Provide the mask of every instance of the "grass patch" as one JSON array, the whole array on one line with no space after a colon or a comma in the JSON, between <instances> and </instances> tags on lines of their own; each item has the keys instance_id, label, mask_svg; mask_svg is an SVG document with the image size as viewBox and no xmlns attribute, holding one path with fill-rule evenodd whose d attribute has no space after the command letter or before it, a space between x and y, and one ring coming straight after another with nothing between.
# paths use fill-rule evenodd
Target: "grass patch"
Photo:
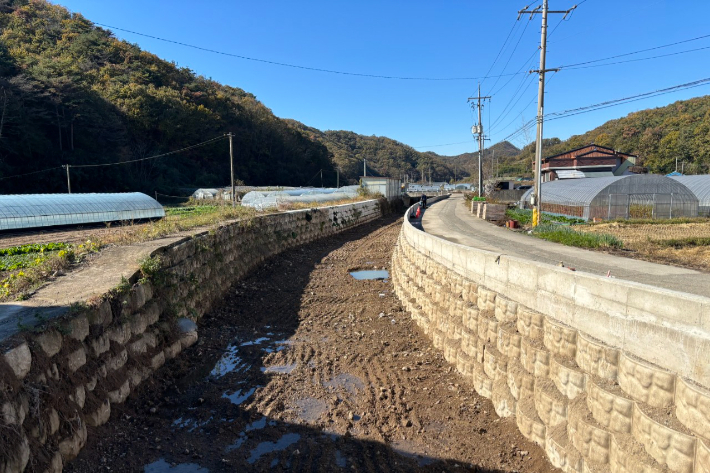
<instances>
[{"instance_id":1,"label":"grass patch","mask_svg":"<svg viewBox=\"0 0 710 473\"><path fill-rule=\"evenodd\" d=\"M585 248L623 248L623 242L612 235L601 233L592 233L577 231L569 227L547 224L543 224L536 227L532 230L532 235L538 238L570 246Z\"/></svg>"},{"instance_id":2,"label":"grass patch","mask_svg":"<svg viewBox=\"0 0 710 473\"><path fill-rule=\"evenodd\" d=\"M691 247L701 247L710 246L710 238L693 237L678 239L654 240L650 241L663 247L670 247L678 249L686 248Z\"/></svg>"},{"instance_id":3,"label":"grass patch","mask_svg":"<svg viewBox=\"0 0 710 473\"><path fill-rule=\"evenodd\" d=\"M557 223L573 225L585 224L586 220L578 218L555 215L544 212L542 214L542 224L555 222ZM506 209L506 216L510 219L515 220L524 225L532 224L532 210L512 208L514 209Z\"/></svg>"}]
</instances>

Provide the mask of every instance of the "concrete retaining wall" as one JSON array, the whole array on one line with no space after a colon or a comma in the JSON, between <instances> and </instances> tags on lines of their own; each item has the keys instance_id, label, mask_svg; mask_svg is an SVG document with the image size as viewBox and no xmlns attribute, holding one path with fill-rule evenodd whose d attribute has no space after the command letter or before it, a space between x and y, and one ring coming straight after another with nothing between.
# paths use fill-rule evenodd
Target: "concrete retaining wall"
<instances>
[{"instance_id":1,"label":"concrete retaining wall","mask_svg":"<svg viewBox=\"0 0 710 473\"><path fill-rule=\"evenodd\" d=\"M406 219L393 257L392 278L397 294L414 319L458 370L470 379L478 393L492 400L499 416L514 416L521 433L544 448L552 464L566 472L710 472L710 391L704 388L710 385L710 299L580 272L458 245L414 229Z\"/></svg>"},{"instance_id":2,"label":"concrete retaining wall","mask_svg":"<svg viewBox=\"0 0 710 473\"><path fill-rule=\"evenodd\" d=\"M47 324L40 330L25 331L4 342L0 351L0 473L31 471L61 472L65 462L74 458L87 441L87 426L99 426L109 420L112 407L125 401L131 391L166 362L197 341L198 333L196 322L233 284L266 259L286 249L324 237L372 220L382 215L382 202L368 201L348 205L270 215L255 219L248 224L235 223L189 237L155 251L153 257L160 257L160 268L148 279L139 280L139 273L129 278L134 284L125 284L102 297L71 308L69 315Z\"/></svg>"}]
</instances>

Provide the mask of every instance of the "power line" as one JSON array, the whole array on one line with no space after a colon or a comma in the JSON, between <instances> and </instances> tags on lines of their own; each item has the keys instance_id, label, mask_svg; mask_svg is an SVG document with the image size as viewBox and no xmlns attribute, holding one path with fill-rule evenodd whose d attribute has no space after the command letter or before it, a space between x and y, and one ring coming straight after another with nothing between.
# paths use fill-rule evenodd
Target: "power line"
<instances>
[{"instance_id":1,"label":"power line","mask_svg":"<svg viewBox=\"0 0 710 473\"><path fill-rule=\"evenodd\" d=\"M674 46L703 39L710 38L710 34L689 39L667 44L654 47L612 56L583 62L560 66L559 68L570 68L605 61L642 53ZM697 50L681 51L679 53L696 51ZM664 56L656 56L647 59L659 57L666 57ZM700 48L696 50L707 49L708 48Z\"/></svg>"},{"instance_id":2,"label":"power line","mask_svg":"<svg viewBox=\"0 0 710 473\"><path fill-rule=\"evenodd\" d=\"M506 38L503 44L497 54L493 62L486 73L486 76L488 76L497 62L507 43L516 27L518 26L519 22L515 21ZM485 78L482 82L482 83L485 82Z\"/></svg>"},{"instance_id":3,"label":"power line","mask_svg":"<svg viewBox=\"0 0 710 473\"><path fill-rule=\"evenodd\" d=\"M516 51L524 35L528 25L529 20L524 26L520 36L511 53L506 63L501 72L504 73L507 68L509 63ZM501 76L498 76L491 89L494 89L498 82Z\"/></svg>"},{"instance_id":4,"label":"power line","mask_svg":"<svg viewBox=\"0 0 710 473\"><path fill-rule=\"evenodd\" d=\"M622 61L618 61L609 63L579 66L561 66L560 69L570 70L591 68L622 64L627 63L636 62L667 57L710 49L710 45L705 47L698 48L687 50L679 51L671 53L648 57L644 58L630 59Z\"/></svg>"},{"instance_id":5,"label":"power line","mask_svg":"<svg viewBox=\"0 0 710 473\"><path fill-rule=\"evenodd\" d=\"M251 57L217 50L203 47L181 42L122 28L100 23L95 23L96 25L145 37L190 48L221 55L251 61L269 64L284 67L341 75L371 78L398 80L443 81L455 81L482 80L488 78L505 77L512 74L502 74L498 76L468 77L445 77L441 78L425 77L413 77L382 75L333 70L322 68L305 66Z\"/></svg>"},{"instance_id":6,"label":"power line","mask_svg":"<svg viewBox=\"0 0 710 473\"><path fill-rule=\"evenodd\" d=\"M469 143L471 142L467 140L467 141L443 144L431 145L412 147L414 149L419 149L437 147L441 147L455 145Z\"/></svg>"},{"instance_id":7,"label":"power line","mask_svg":"<svg viewBox=\"0 0 710 473\"><path fill-rule=\"evenodd\" d=\"M149 157L125 161L122 161L110 163L95 164L77 165L70 165L71 168L77 168L98 167L119 165L155 159L178 153L199 147L221 140L226 138L226 136L220 136L194 145L193 145L176 150L161 154Z\"/></svg>"},{"instance_id":8,"label":"power line","mask_svg":"<svg viewBox=\"0 0 710 473\"><path fill-rule=\"evenodd\" d=\"M10 176L0 177L0 180L3 180L13 178L20 177L37 174L64 168L61 166L56 166L58 167L54 167L41 170L32 172L14 175Z\"/></svg>"}]
</instances>

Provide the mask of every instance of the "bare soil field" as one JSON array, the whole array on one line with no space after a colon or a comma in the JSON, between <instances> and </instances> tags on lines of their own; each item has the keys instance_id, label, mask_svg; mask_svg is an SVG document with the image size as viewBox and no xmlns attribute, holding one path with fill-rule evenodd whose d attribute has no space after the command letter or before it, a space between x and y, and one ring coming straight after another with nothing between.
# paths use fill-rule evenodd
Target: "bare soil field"
<instances>
[{"instance_id":1,"label":"bare soil field","mask_svg":"<svg viewBox=\"0 0 710 473\"><path fill-rule=\"evenodd\" d=\"M690 246L682 248L667 247L658 242L666 240L682 240L690 238L710 238L710 222L662 224L628 224L613 222L586 226L583 231L588 232L607 233L623 240L625 251L613 253L663 264L668 264L706 271L710 271L710 246Z\"/></svg>"},{"instance_id":2,"label":"bare soil field","mask_svg":"<svg viewBox=\"0 0 710 473\"><path fill-rule=\"evenodd\" d=\"M521 436L513 418L499 419L489 401L477 395L468 380L457 373L398 303L389 280L355 280L348 272L358 269L388 269L402 219L387 218L284 253L266 262L257 272L231 288L227 297L199 323L200 341L160 369L121 405L112 406L111 421L90 432L87 446L64 471L83 473L102 471L159 473L259 471L404 471L555 472L541 449Z\"/></svg>"}]
</instances>

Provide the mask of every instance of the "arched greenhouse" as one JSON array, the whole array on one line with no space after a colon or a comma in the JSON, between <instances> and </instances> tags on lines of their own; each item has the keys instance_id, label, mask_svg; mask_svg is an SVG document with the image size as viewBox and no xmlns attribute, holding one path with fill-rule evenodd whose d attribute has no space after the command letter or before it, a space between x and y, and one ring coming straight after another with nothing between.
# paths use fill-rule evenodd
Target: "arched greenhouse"
<instances>
[{"instance_id":1,"label":"arched greenhouse","mask_svg":"<svg viewBox=\"0 0 710 473\"><path fill-rule=\"evenodd\" d=\"M557 180L543 183L541 189L542 199L542 210L545 212L590 220L594 218L609 219L647 218L664 219L678 217L694 217L698 215L699 200L691 190L680 182L665 176L643 174L645 175L614 176L595 178L571 179ZM523 195L523 203L529 208L531 191Z\"/></svg>"},{"instance_id":2,"label":"arched greenhouse","mask_svg":"<svg viewBox=\"0 0 710 473\"><path fill-rule=\"evenodd\" d=\"M689 190L695 194L699 201L699 208L698 212L699 216L710 217L710 175L683 175L679 176L671 176L669 177L686 186Z\"/></svg>"},{"instance_id":3,"label":"arched greenhouse","mask_svg":"<svg viewBox=\"0 0 710 473\"><path fill-rule=\"evenodd\" d=\"M16 229L120 221L160 218L166 216L163 207L154 199L144 194L135 193L95 194L37 194L15 195L0 195L0 230Z\"/></svg>"}]
</instances>

